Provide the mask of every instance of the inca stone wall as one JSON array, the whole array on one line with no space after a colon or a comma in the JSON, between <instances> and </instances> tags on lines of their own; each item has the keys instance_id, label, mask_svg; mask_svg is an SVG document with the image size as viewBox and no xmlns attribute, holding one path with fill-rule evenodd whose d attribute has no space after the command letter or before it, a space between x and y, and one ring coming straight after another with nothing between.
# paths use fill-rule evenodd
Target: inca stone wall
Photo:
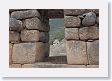
<instances>
[{"instance_id":1,"label":"inca stone wall","mask_svg":"<svg viewBox=\"0 0 112 81\"><path fill-rule=\"evenodd\" d=\"M50 28L49 23L49 18L64 18L65 30L66 47L67 55L67 64L72 65L98 65L99 63L99 10L95 9L74 9L56 10L50 9L46 10L40 9L10 9L9 12L9 63L10 67L18 68L25 67L31 67L31 64L42 62L44 62L44 59L49 56L49 49L50 51L49 44L49 32Z\"/></svg>"}]
</instances>

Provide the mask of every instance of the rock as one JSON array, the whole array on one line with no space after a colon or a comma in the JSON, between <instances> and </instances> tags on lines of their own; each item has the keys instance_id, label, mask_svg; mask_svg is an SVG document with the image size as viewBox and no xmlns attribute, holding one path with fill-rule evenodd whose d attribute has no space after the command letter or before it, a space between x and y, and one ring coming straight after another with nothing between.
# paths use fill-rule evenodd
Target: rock
<instances>
[{"instance_id":1,"label":"rock","mask_svg":"<svg viewBox=\"0 0 112 81\"><path fill-rule=\"evenodd\" d=\"M22 32L21 30L21 34L20 37L21 35L21 40L24 41L34 42L39 41L39 31L37 30L23 30Z\"/></svg>"},{"instance_id":2,"label":"rock","mask_svg":"<svg viewBox=\"0 0 112 81\"><path fill-rule=\"evenodd\" d=\"M55 39L53 43L54 46L58 44L59 44L59 40L57 39Z\"/></svg>"},{"instance_id":3,"label":"rock","mask_svg":"<svg viewBox=\"0 0 112 81\"><path fill-rule=\"evenodd\" d=\"M36 18L29 18L31 19L27 19L25 20L26 28L29 29L39 29L40 31L41 27L41 23L40 19Z\"/></svg>"},{"instance_id":4,"label":"rock","mask_svg":"<svg viewBox=\"0 0 112 81\"><path fill-rule=\"evenodd\" d=\"M19 20L17 20L13 18L9 18L9 30L15 31L19 31L23 29L22 24L23 23Z\"/></svg>"},{"instance_id":5,"label":"rock","mask_svg":"<svg viewBox=\"0 0 112 81\"><path fill-rule=\"evenodd\" d=\"M20 39L20 36L18 32L13 31L9 31L9 42L14 43L19 43Z\"/></svg>"},{"instance_id":6,"label":"rock","mask_svg":"<svg viewBox=\"0 0 112 81\"><path fill-rule=\"evenodd\" d=\"M85 26L90 26L95 24L96 20L96 14L92 12L90 12L83 15L85 16L84 19L82 21L82 25Z\"/></svg>"},{"instance_id":7,"label":"rock","mask_svg":"<svg viewBox=\"0 0 112 81\"><path fill-rule=\"evenodd\" d=\"M65 27L80 27L81 23L81 22L80 18L72 16L65 16L64 21Z\"/></svg>"},{"instance_id":8,"label":"rock","mask_svg":"<svg viewBox=\"0 0 112 81\"><path fill-rule=\"evenodd\" d=\"M18 44L14 44L13 48L13 52L12 59L13 63L18 63L22 64L29 63L34 63L36 60L35 61L37 53L38 52L37 47L37 43L20 43ZM40 54L41 54L41 53L40 52Z\"/></svg>"},{"instance_id":9,"label":"rock","mask_svg":"<svg viewBox=\"0 0 112 81\"><path fill-rule=\"evenodd\" d=\"M66 45L67 57L67 63L70 64L76 64L74 65L83 64L88 64L87 56L86 47L86 42L80 41L66 41Z\"/></svg>"},{"instance_id":10,"label":"rock","mask_svg":"<svg viewBox=\"0 0 112 81\"><path fill-rule=\"evenodd\" d=\"M33 68L33 64L25 64L21 66L23 67L21 68Z\"/></svg>"},{"instance_id":11,"label":"rock","mask_svg":"<svg viewBox=\"0 0 112 81\"><path fill-rule=\"evenodd\" d=\"M88 9L84 11L87 13L92 12L93 12L97 15L99 15L99 9Z\"/></svg>"},{"instance_id":12,"label":"rock","mask_svg":"<svg viewBox=\"0 0 112 81\"><path fill-rule=\"evenodd\" d=\"M50 22L47 23L41 22L41 28L39 28L40 31L49 32L50 30L50 25L48 23Z\"/></svg>"},{"instance_id":13,"label":"rock","mask_svg":"<svg viewBox=\"0 0 112 81\"><path fill-rule=\"evenodd\" d=\"M29 18L36 17L40 18L40 13L36 10L28 10L24 11L15 11L11 13L11 17L13 18L20 19L25 19Z\"/></svg>"},{"instance_id":14,"label":"rock","mask_svg":"<svg viewBox=\"0 0 112 81\"><path fill-rule=\"evenodd\" d=\"M90 27L84 27L79 29L79 36L81 40L85 40L98 39L99 37L99 31L98 27L92 26Z\"/></svg>"},{"instance_id":15,"label":"rock","mask_svg":"<svg viewBox=\"0 0 112 81\"><path fill-rule=\"evenodd\" d=\"M44 42L44 43L49 41L49 33L47 32L40 32L39 35L39 40L40 42Z\"/></svg>"},{"instance_id":16,"label":"rock","mask_svg":"<svg viewBox=\"0 0 112 81\"><path fill-rule=\"evenodd\" d=\"M96 19L97 24L99 24L99 17L97 17L97 21Z\"/></svg>"},{"instance_id":17,"label":"rock","mask_svg":"<svg viewBox=\"0 0 112 81\"><path fill-rule=\"evenodd\" d=\"M13 64L12 63L12 50L13 44L9 43L9 65Z\"/></svg>"},{"instance_id":18,"label":"rock","mask_svg":"<svg viewBox=\"0 0 112 81\"><path fill-rule=\"evenodd\" d=\"M76 15L74 16L80 15L84 13L85 9L64 9L64 14L67 15Z\"/></svg>"},{"instance_id":19,"label":"rock","mask_svg":"<svg viewBox=\"0 0 112 81\"><path fill-rule=\"evenodd\" d=\"M98 65L99 63L99 41L97 40L93 42L87 42L87 53L89 57L89 64L92 65Z\"/></svg>"},{"instance_id":20,"label":"rock","mask_svg":"<svg viewBox=\"0 0 112 81\"><path fill-rule=\"evenodd\" d=\"M11 68L21 68L21 64L12 64L8 67Z\"/></svg>"},{"instance_id":21,"label":"rock","mask_svg":"<svg viewBox=\"0 0 112 81\"><path fill-rule=\"evenodd\" d=\"M87 65L87 68L99 68L99 65Z\"/></svg>"},{"instance_id":22,"label":"rock","mask_svg":"<svg viewBox=\"0 0 112 81\"><path fill-rule=\"evenodd\" d=\"M50 44L49 43L45 43L45 57L48 57L49 56L50 48Z\"/></svg>"},{"instance_id":23,"label":"rock","mask_svg":"<svg viewBox=\"0 0 112 81\"><path fill-rule=\"evenodd\" d=\"M78 28L65 28L65 38L68 39L79 39L78 30Z\"/></svg>"}]
</instances>

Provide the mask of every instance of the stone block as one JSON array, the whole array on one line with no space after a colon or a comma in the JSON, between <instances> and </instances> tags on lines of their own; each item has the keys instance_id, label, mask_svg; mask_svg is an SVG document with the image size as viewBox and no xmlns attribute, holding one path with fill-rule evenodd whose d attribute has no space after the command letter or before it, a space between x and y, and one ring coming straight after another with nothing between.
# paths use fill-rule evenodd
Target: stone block
<instances>
[{"instance_id":1,"label":"stone block","mask_svg":"<svg viewBox=\"0 0 112 81\"><path fill-rule=\"evenodd\" d=\"M45 43L45 57L48 57L50 52L50 44L49 43Z\"/></svg>"},{"instance_id":2,"label":"stone block","mask_svg":"<svg viewBox=\"0 0 112 81\"><path fill-rule=\"evenodd\" d=\"M99 15L99 9L89 9L85 10L85 13L92 12L93 12L97 15Z\"/></svg>"},{"instance_id":3,"label":"stone block","mask_svg":"<svg viewBox=\"0 0 112 81\"><path fill-rule=\"evenodd\" d=\"M21 68L21 64L12 64L8 66L10 67L8 68Z\"/></svg>"},{"instance_id":4,"label":"stone block","mask_svg":"<svg viewBox=\"0 0 112 81\"><path fill-rule=\"evenodd\" d=\"M36 17L40 18L40 13L36 10L28 10L24 11L15 11L11 13L11 17L13 18L20 19L25 19L29 18Z\"/></svg>"},{"instance_id":5,"label":"stone block","mask_svg":"<svg viewBox=\"0 0 112 81\"><path fill-rule=\"evenodd\" d=\"M83 15L85 16L84 19L82 21L82 25L85 26L90 26L95 24L96 20L96 14L92 12L90 12Z\"/></svg>"},{"instance_id":6,"label":"stone block","mask_svg":"<svg viewBox=\"0 0 112 81\"><path fill-rule=\"evenodd\" d=\"M17 20L14 18L9 18L9 30L14 31L19 31L23 29L22 25L22 21L18 20Z\"/></svg>"},{"instance_id":7,"label":"stone block","mask_svg":"<svg viewBox=\"0 0 112 81\"><path fill-rule=\"evenodd\" d=\"M91 39L89 40L94 39L98 39L99 37L99 28L94 26L90 26L92 27L84 27L79 29L79 36L81 40L88 40Z\"/></svg>"},{"instance_id":8,"label":"stone block","mask_svg":"<svg viewBox=\"0 0 112 81\"><path fill-rule=\"evenodd\" d=\"M40 31L49 32L50 31L50 27L49 22L47 23L41 22L41 28L39 29Z\"/></svg>"},{"instance_id":9,"label":"stone block","mask_svg":"<svg viewBox=\"0 0 112 81\"><path fill-rule=\"evenodd\" d=\"M67 57L67 63L70 64L74 64L76 65L79 64L77 65L82 64L88 64L87 56L86 47L86 42L80 41L66 41L66 45Z\"/></svg>"},{"instance_id":10,"label":"stone block","mask_svg":"<svg viewBox=\"0 0 112 81\"><path fill-rule=\"evenodd\" d=\"M97 17L97 21L96 19L97 24L99 24L99 17Z\"/></svg>"},{"instance_id":11,"label":"stone block","mask_svg":"<svg viewBox=\"0 0 112 81\"><path fill-rule=\"evenodd\" d=\"M81 19L77 17L71 16L65 16L64 21L65 27L80 27L81 23Z\"/></svg>"},{"instance_id":12,"label":"stone block","mask_svg":"<svg viewBox=\"0 0 112 81\"><path fill-rule=\"evenodd\" d=\"M21 66L23 67L21 68L33 68L33 64L25 64Z\"/></svg>"},{"instance_id":13,"label":"stone block","mask_svg":"<svg viewBox=\"0 0 112 81\"><path fill-rule=\"evenodd\" d=\"M98 65L99 63L99 41L97 40L93 42L87 42L87 51L89 62L90 65Z\"/></svg>"},{"instance_id":14,"label":"stone block","mask_svg":"<svg viewBox=\"0 0 112 81\"><path fill-rule=\"evenodd\" d=\"M39 35L39 40L40 42L44 42L44 43L49 41L49 33L47 32L40 32Z\"/></svg>"},{"instance_id":15,"label":"stone block","mask_svg":"<svg viewBox=\"0 0 112 81\"><path fill-rule=\"evenodd\" d=\"M13 44L9 43L9 65L12 64L12 50Z\"/></svg>"},{"instance_id":16,"label":"stone block","mask_svg":"<svg viewBox=\"0 0 112 81\"><path fill-rule=\"evenodd\" d=\"M76 15L74 16L80 15L84 13L85 9L64 9L64 14L67 15Z\"/></svg>"},{"instance_id":17,"label":"stone block","mask_svg":"<svg viewBox=\"0 0 112 81\"><path fill-rule=\"evenodd\" d=\"M18 32L13 31L9 31L9 42L14 43L19 43L20 39L20 36Z\"/></svg>"},{"instance_id":18,"label":"stone block","mask_svg":"<svg viewBox=\"0 0 112 81\"><path fill-rule=\"evenodd\" d=\"M65 38L68 39L79 39L78 30L78 28L65 28Z\"/></svg>"},{"instance_id":19,"label":"stone block","mask_svg":"<svg viewBox=\"0 0 112 81\"><path fill-rule=\"evenodd\" d=\"M14 44L13 48L13 52L12 59L13 63L18 63L22 64L29 63L34 63L36 58L35 55L36 57L37 52L41 54L41 53L37 51L37 43L21 43L17 44Z\"/></svg>"},{"instance_id":20,"label":"stone block","mask_svg":"<svg viewBox=\"0 0 112 81\"><path fill-rule=\"evenodd\" d=\"M87 65L87 68L99 68L99 65Z\"/></svg>"},{"instance_id":21,"label":"stone block","mask_svg":"<svg viewBox=\"0 0 112 81\"><path fill-rule=\"evenodd\" d=\"M39 31L37 30L23 30L22 32L21 30L21 34L20 37L21 35L21 40L24 41L34 42L39 41Z\"/></svg>"}]
</instances>

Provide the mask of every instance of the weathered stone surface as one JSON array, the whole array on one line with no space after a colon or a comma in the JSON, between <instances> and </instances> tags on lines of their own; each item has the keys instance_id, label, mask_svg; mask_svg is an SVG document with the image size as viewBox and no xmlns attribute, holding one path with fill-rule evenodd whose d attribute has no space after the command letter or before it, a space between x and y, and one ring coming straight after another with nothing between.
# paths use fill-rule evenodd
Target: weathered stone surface
<instances>
[{"instance_id":1,"label":"weathered stone surface","mask_svg":"<svg viewBox=\"0 0 112 81\"><path fill-rule=\"evenodd\" d=\"M41 22L41 28L38 29L41 31L45 31L46 32L50 31L50 27L49 22L47 23Z\"/></svg>"},{"instance_id":2,"label":"weathered stone surface","mask_svg":"<svg viewBox=\"0 0 112 81\"><path fill-rule=\"evenodd\" d=\"M92 12L90 12L83 15L85 16L83 20L82 19L82 24L85 26L90 26L95 24L96 20L96 14Z\"/></svg>"},{"instance_id":3,"label":"weathered stone surface","mask_svg":"<svg viewBox=\"0 0 112 81\"><path fill-rule=\"evenodd\" d=\"M22 30L23 26L22 28L22 22L19 20L14 19L16 18L9 18L9 30L15 31L19 31Z\"/></svg>"},{"instance_id":4,"label":"weathered stone surface","mask_svg":"<svg viewBox=\"0 0 112 81\"><path fill-rule=\"evenodd\" d=\"M36 10L28 10L24 11L15 11L11 13L11 17L13 18L20 19L24 19L34 17L39 17L40 19L40 13Z\"/></svg>"},{"instance_id":5,"label":"weathered stone surface","mask_svg":"<svg viewBox=\"0 0 112 81\"><path fill-rule=\"evenodd\" d=\"M99 65L87 65L87 68L99 68Z\"/></svg>"},{"instance_id":6,"label":"weathered stone surface","mask_svg":"<svg viewBox=\"0 0 112 81\"><path fill-rule=\"evenodd\" d=\"M68 39L79 39L78 30L78 28L65 28L65 38Z\"/></svg>"},{"instance_id":7,"label":"weathered stone surface","mask_svg":"<svg viewBox=\"0 0 112 81\"><path fill-rule=\"evenodd\" d=\"M28 29L41 29L41 23L40 19L36 18L29 18L31 19L26 19L25 22L27 30Z\"/></svg>"},{"instance_id":8,"label":"weathered stone surface","mask_svg":"<svg viewBox=\"0 0 112 81\"><path fill-rule=\"evenodd\" d=\"M93 12L97 15L99 15L99 9L89 9L85 10L86 13L91 12Z\"/></svg>"},{"instance_id":9,"label":"weathered stone surface","mask_svg":"<svg viewBox=\"0 0 112 81\"><path fill-rule=\"evenodd\" d=\"M34 63L36 58L35 55L36 57L37 52L40 54L40 52L37 51L37 47L37 43L20 43L18 44L14 44L13 48L13 52L12 59L13 63L18 63L22 64L29 63Z\"/></svg>"},{"instance_id":10,"label":"weathered stone surface","mask_svg":"<svg viewBox=\"0 0 112 81\"><path fill-rule=\"evenodd\" d=\"M96 65L97 64L98 66L99 62L99 41L97 40L93 42L87 42L87 53L89 57L89 64L92 65Z\"/></svg>"},{"instance_id":11,"label":"weathered stone surface","mask_svg":"<svg viewBox=\"0 0 112 81\"><path fill-rule=\"evenodd\" d=\"M9 43L9 66L12 62L12 50L13 44Z\"/></svg>"},{"instance_id":12,"label":"weathered stone surface","mask_svg":"<svg viewBox=\"0 0 112 81\"><path fill-rule=\"evenodd\" d=\"M9 12L17 11L21 11L30 10L28 9L9 9Z\"/></svg>"},{"instance_id":13,"label":"weathered stone surface","mask_svg":"<svg viewBox=\"0 0 112 81\"><path fill-rule=\"evenodd\" d=\"M79 36L81 40L85 40L94 39L98 39L99 37L99 31L98 27L92 26L90 27L84 27L79 29Z\"/></svg>"},{"instance_id":14,"label":"weathered stone surface","mask_svg":"<svg viewBox=\"0 0 112 81\"><path fill-rule=\"evenodd\" d=\"M97 24L99 24L99 17L97 17L97 21L96 19Z\"/></svg>"},{"instance_id":15,"label":"weathered stone surface","mask_svg":"<svg viewBox=\"0 0 112 81\"><path fill-rule=\"evenodd\" d=\"M77 17L71 16L65 16L64 21L65 27L80 27L81 23L81 19Z\"/></svg>"},{"instance_id":16,"label":"weathered stone surface","mask_svg":"<svg viewBox=\"0 0 112 81\"><path fill-rule=\"evenodd\" d=\"M23 67L21 68L33 68L33 64L25 64L21 66Z\"/></svg>"},{"instance_id":17,"label":"weathered stone surface","mask_svg":"<svg viewBox=\"0 0 112 81\"><path fill-rule=\"evenodd\" d=\"M19 43L20 37L19 33L14 31L9 31L9 42L14 43Z\"/></svg>"},{"instance_id":18,"label":"weathered stone surface","mask_svg":"<svg viewBox=\"0 0 112 81\"><path fill-rule=\"evenodd\" d=\"M49 43L45 43L45 57L48 57L49 56L50 48L50 44Z\"/></svg>"},{"instance_id":19,"label":"weathered stone surface","mask_svg":"<svg viewBox=\"0 0 112 81\"><path fill-rule=\"evenodd\" d=\"M48 42L49 40L49 33L47 32L40 32L39 35L39 41L42 42Z\"/></svg>"},{"instance_id":20,"label":"weathered stone surface","mask_svg":"<svg viewBox=\"0 0 112 81\"><path fill-rule=\"evenodd\" d=\"M66 44L67 58L68 65L69 64L88 64L87 56L86 49L86 42L80 41L67 41Z\"/></svg>"},{"instance_id":21,"label":"weathered stone surface","mask_svg":"<svg viewBox=\"0 0 112 81\"><path fill-rule=\"evenodd\" d=\"M21 64L12 64L8 66L10 67L8 68L21 68Z\"/></svg>"},{"instance_id":22,"label":"weathered stone surface","mask_svg":"<svg viewBox=\"0 0 112 81\"><path fill-rule=\"evenodd\" d=\"M32 42L39 41L39 31L37 30L23 30L22 32L21 30L21 34L20 37L21 35L21 40L24 41L31 41Z\"/></svg>"},{"instance_id":23,"label":"weathered stone surface","mask_svg":"<svg viewBox=\"0 0 112 81\"><path fill-rule=\"evenodd\" d=\"M64 14L67 15L76 15L74 16L79 15L80 15L84 13L85 9L64 9Z\"/></svg>"}]
</instances>

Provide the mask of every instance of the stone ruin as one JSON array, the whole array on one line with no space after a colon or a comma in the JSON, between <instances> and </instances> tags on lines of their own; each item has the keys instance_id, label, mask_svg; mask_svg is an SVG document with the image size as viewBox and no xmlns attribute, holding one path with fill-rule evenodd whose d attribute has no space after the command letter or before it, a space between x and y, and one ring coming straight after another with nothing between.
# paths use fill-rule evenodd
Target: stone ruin
<instances>
[{"instance_id":1,"label":"stone ruin","mask_svg":"<svg viewBox=\"0 0 112 81\"><path fill-rule=\"evenodd\" d=\"M49 29L50 31L49 20L51 18L64 18L65 32L66 45L67 59L67 64L62 67L76 67L80 68L85 67L83 68L90 67L98 67L99 63L99 10L97 9L9 9L9 67L12 68L29 68L33 67L33 64L38 63L44 62L45 60L49 55L50 46L49 43Z\"/></svg>"}]
</instances>

